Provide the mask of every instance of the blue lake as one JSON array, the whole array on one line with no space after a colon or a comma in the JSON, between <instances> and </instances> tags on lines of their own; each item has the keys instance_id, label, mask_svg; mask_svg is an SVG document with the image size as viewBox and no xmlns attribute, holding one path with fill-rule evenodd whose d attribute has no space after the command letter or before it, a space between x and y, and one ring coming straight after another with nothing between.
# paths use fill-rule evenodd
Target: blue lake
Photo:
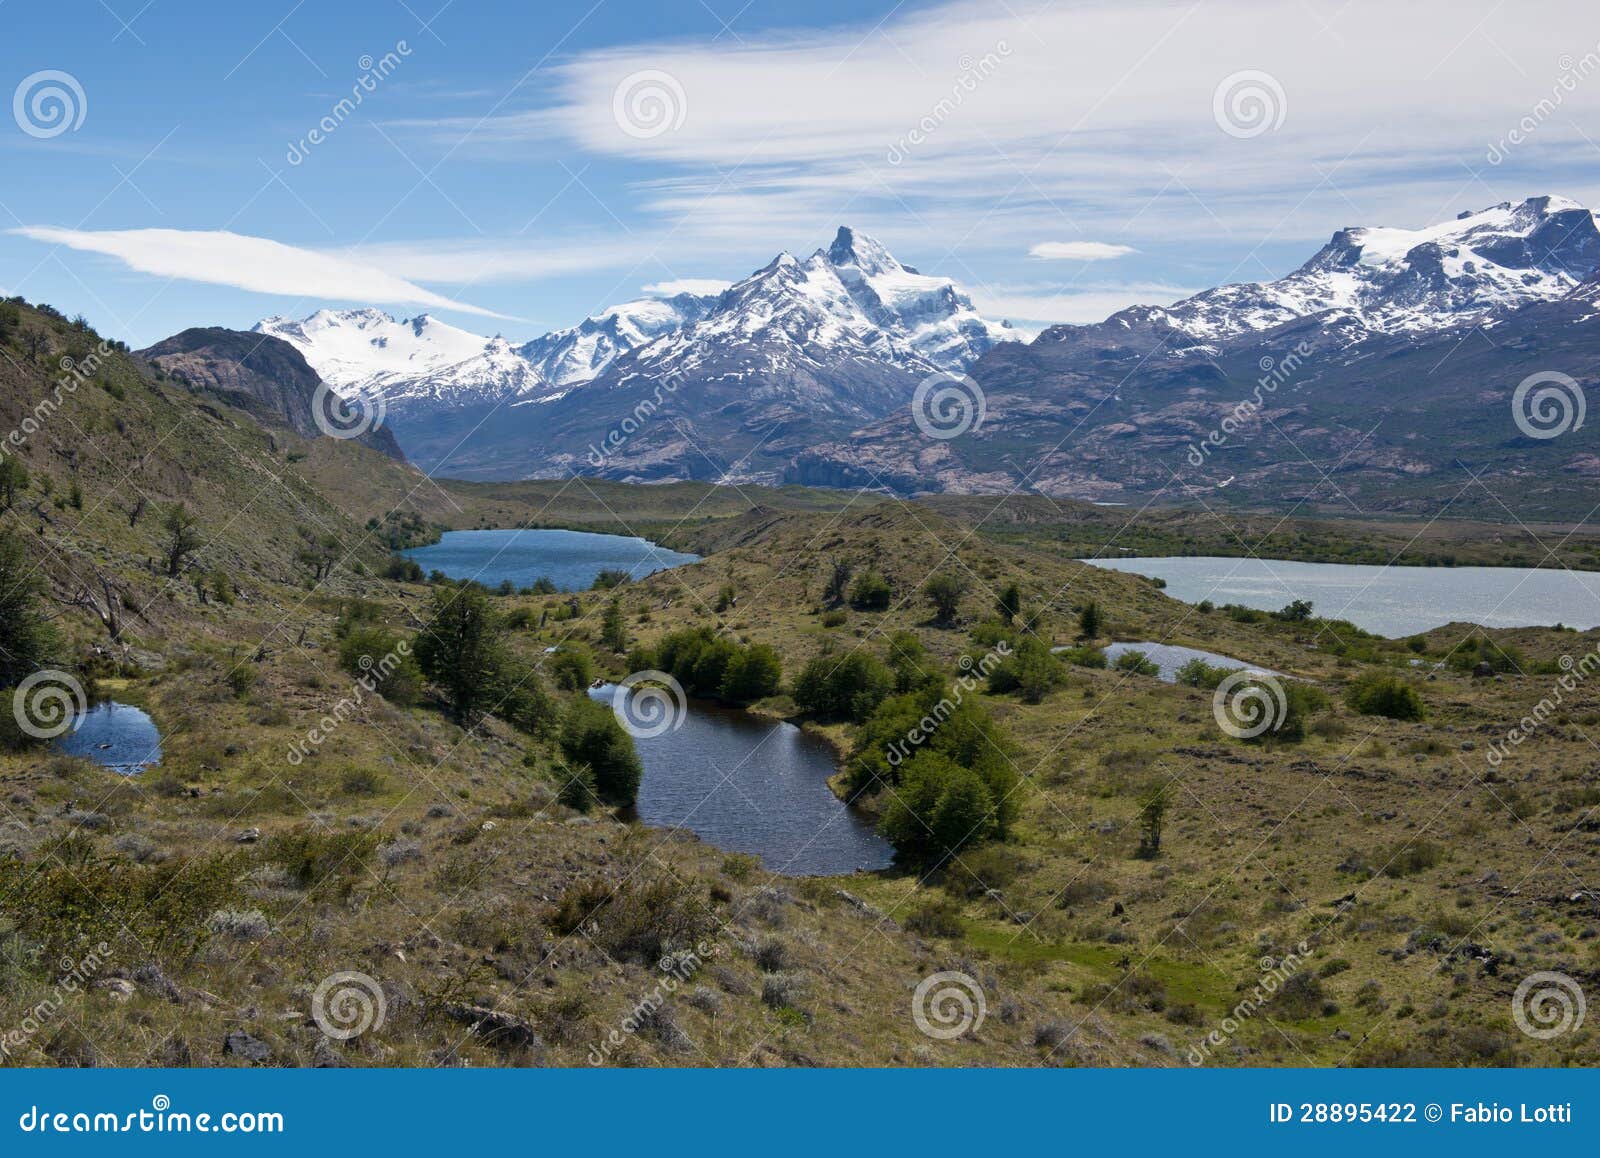
<instances>
[{"instance_id":1,"label":"blue lake","mask_svg":"<svg viewBox=\"0 0 1600 1158\"><path fill-rule=\"evenodd\" d=\"M439 543L404 552L427 572L437 570L454 579L471 579L493 588L508 580L519 589L547 577L561 590L587 590L602 570L623 570L636 580L655 572L698 562L699 556L667 549L642 538L564 530L460 530L444 533Z\"/></svg>"},{"instance_id":2,"label":"blue lake","mask_svg":"<svg viewBox=\"0 0 1600 1158\"><path fill-rule=\"evenodd\" d=\"M132 775L159 764L162 756L160 733L149 715L137 707L112 701L102 701L91 706L74 720L71 729L52 744L55 750L68 755L86 758L121 774Z\"/></svg>"},{"instance_id":3,"label":"blue lake","mask_svg":"<svg viewBox=\"0 0 1600 1158\"><path fill-rule=\"evenodd\" d=\"M1190 603L1237 604L1262 610L1277 610L1298 599L1310 600L1318 616L1346 620L1380 636L1401 637L1456 622L1498 627L1567 625L1584 631L1600 625L1600 573L1547 569L1468 567L1419 567L1307 563L1265 559L1193 556L1083 560L1096 566L1163 579L1169 596Z\"/></svg>"},{"instance_id":4,"label":"blue lake","mask_svg":"<svg viewBox=\"0 0 1600 1158\"><path fill-rule=\"evenodd\" d=\"M677 728L634 739L644 770L636 805L639 818L650 825L686 828L717 848L759 856L768 871L790 875L837 875L888 867L894 852L865 815L842 802L828 786L828 779L838 770L831 747L794 725L694 699L683 708ZM612 684L591 690L591 697L611 704L623 690Z\"/></svg>"}]
</instances>

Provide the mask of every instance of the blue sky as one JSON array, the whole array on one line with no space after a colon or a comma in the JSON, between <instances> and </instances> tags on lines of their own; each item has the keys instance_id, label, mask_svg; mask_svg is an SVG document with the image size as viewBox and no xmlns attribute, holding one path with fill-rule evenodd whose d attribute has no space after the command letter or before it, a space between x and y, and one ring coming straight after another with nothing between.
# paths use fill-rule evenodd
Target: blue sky
<instances>
[{"instance_id":1,"label":"blue sky","mask_svg":"<svg viewBox=\"0 0 1600 1158\"><path fill-rule=\"evenodd\" d=\"M1128 302L1168 300L1192 288L1285 273L1344 224L1418 226L1497 201L1551 191L1600 204L1600 17L1591 3L1259 3L1254 0L942 4L593 0L532 4L424 0L230 5L157 0L77 0L49 5L0 2L0 91L13 93L13 116L0 119L0 290L85 314L106 332L141 346L189 325L248 326L261 316L375 302L399 316L426 309L468 328L526 338L652 288L737 279L784 249L809 253L846 223L882 238L903 261L962 282L987 312L1029 325L1095 319ZM29 99L55 87L73 108L65 125Z\"/></svg>"}]
</instances>

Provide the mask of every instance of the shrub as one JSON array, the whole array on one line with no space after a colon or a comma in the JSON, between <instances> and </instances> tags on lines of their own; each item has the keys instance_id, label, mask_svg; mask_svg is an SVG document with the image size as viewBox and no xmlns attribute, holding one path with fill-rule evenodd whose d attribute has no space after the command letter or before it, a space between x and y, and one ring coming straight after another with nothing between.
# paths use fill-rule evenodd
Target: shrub
<instances>
[{"instance_id":1,"label":"shrub","mask_svg":"<svg viewBox=\"0 0 1600 1158\"><path fill-rule=\"evenodd\" d=\"M757 644L740 650L728 664L718 691L721 699L738 702L750 702L777 694L782 684L782 663L777 651L768 645Z\"/></svg>"},{"instance_id":2,"label":"shrub","mask_svg":"<svg viewBox=\"0 0 1600 1158\"><path fill-rule=\"evenodd\" d=\"M948 939L960 938L964 931L961 919L961 908L956 902L944 897L930 897L917 905L907 913L904 924L909 931L927 936L933 936Z\"/></svg>"},{"instance_id":3,"label":"shrub","mask_svg":"<svg viewBox=\"0 0 1600 1158\"><path fill-rule=\"evenodd\" d=\"M1080 646L1068 648L1055 654L1062 660L1075 666L1096 669L1103 669L1108 666L1108 662L1103 651L1090 646Z\"/></svg>"},{"instance_id":4,"label":"shrub","mask_svg":"<svg viewBox=\"0 0 1600 1158\"><path fill-rule=\"evenodd\" d=\"M903 858L926 863L941 862L961 849L997 834L998 820L994 796L979 774L934 751L920 750L902 769L899 782L879 827Z\"/></svg>"},{"instance_id":5,"label":"shrub","mask_svg":"<svg viewBox=\"0 0 1600 1158\"><path fill-rule=\"evenodd\" d=\"M563 754L574 764L587 766L592 771L595 793L599 799L615 805L629 805L635 800L642 775L642 766L632 741L608 705L581 695L571 701L563 720L559 741Z\"/></svg>"},{"instance_id":6,"label":"shrub","mask_svg":"<svg viewBox=\"0 0 1600 1158\"><path fill-rule=\"evenodd\" d=\"M1346 703L1359 714L1413 721L1422 719L1424 715L1424 703L1414 687L1399 677L1378 671L1365 672L1348 685L1345 692Z\"/></svg>"},{"instance_id":7,"label":"shrub","mask_svg":"<svg viewBox=\"0 0 1600 1158\"><path fill-rule=\"evenodd\" d=\"M269 838L263 845L263 856L267 861L280 867L291 885L304 889L321 889L341 877L353 876L369 861L379 842L379 834L368 831L329 831L303 826Z\"/></svg>"},{"instance_id":8,"label":"shrub","mask_svg":"<svg viewBox=\"0 0 1600 1158\"><path fill-rule=\"evenodd\" d=\"M340 644L339 659L342 668L355 678L370 677L374 686L386 699L398 704L413 704L420 694L423 677L415 657L401 652L402 637L378 626L354 626L349 629Z\"/></svg>"},{"instance_id":9,"label":"shrub","mask_svg":"<svg viewBox=\"0 0 1600 1158\"><path fill-rule=\"evenodd\" d=\"M568 691L583 691L590 687L594 679L594 663L588 648L580 643L568 641L548 661L552 678L558 688Z\"/></svg>"},{"instance_id":10,"label":"shrub","mask_svg":"<svg viewBox=\"0 0 1600 1158\"><path fill-rule=\"evenodd\" d=\"M850 603L859 610L868 611L880 611L887 610L891 603L892 595L890 584L884 576L875 571L865 571L858 576L850 588Z\"/></svg>"},{"instance_id":11,"label":"shrub","mask_svg":"<svg viewBox=\"0 0 1600 1158\"><path fill-rule=\"evenodd\" d=\"M459 721L471 722L488 709L494 687L501 679L506 659L500 630L486 593L478 586L446 587L434 592L432 616L415 640L415 655L422 672L443 690L450 709Z\"/></svg>"},{"instance_id":12,"label":"shrub","mask_svg":"<svg viewBox=\"0 0 1600 1158\"><path fill-rule=\"evenodd\" d=\"M583 927L587 938L618 960L654 966L670 951L690 948L717 927L715 917L695 886L667 874L652 878L626 877L619 885L593 878L574 882L559 898L547 922L556 932L567 936Z\"/></svg>"},{"instance_id":13,"label":"shrub","mask_svg":"<svg viewBox=\"0 0 1600 1158\"><path fill-rule=\"evenodd\" d=\"M1150 660L1145 652L1138 650L1129 650L1120 654L1117 659L1115 665L1116 670L1145 676L1156 677L1160 674L1159 666L1154 662Z\"/></svg>"},{"instance_id":14,"label":"shrub","mask_svg":"<svg viewBox=\"0 0 1600 1158\"><path fill-rule=\"evenodd\" d=\"M796 679L793 695L797 705L804 711L824 716L845 717L860 722L866 719L890 693L896 681L888 668L869 654L853 651L842 657L826 653L812 659Z\"/></svg>"},{"instance_id":15,"label":"shrub","mask_svg":"<svg viewBox=\"0 0 1600 1158\"><path fill-rule=\"evenodd\" d=\"M936 622L946 625L953 624L958 616L960 602L967 589L967 582L957 575L941 572L930 577L923 585L924 595L934 612Z\"/></svg>"},{"instance_id":16,"label":"shrub","mask_svg":"<svg viewBox=\"0 0 1600 1158\"><path fill-rule=\"evenodd\" d=\"M1181 685L1209 690L1213 690L1223 682L1228 676L1241 669L1218 666L1210 664L1205 660L1197 657L1184 663L1176 671L1176 682Z\"/></svg>"},{"instance_id":17,"label":"shrub","mask_svg":"<svg viewBox=\"0 0 1600 1158\"><path fill-rule=\"evenodd\" d=\"M1020 641L1010 655L991 671L989 679L989 691L997 693L1016 691L1028 702L1037 703L1066 680L1066 668L1042 641L1035 637L1029 636Z\"/></svg>"}]
</instances>

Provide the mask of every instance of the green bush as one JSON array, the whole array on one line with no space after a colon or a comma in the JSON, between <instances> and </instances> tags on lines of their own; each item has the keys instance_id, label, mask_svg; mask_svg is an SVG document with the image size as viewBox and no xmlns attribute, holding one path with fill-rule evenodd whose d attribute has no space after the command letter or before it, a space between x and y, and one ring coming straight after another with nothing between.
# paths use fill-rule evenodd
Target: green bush
<instances>
[{"instance_id":1,"label":"green bush","mask_svg":"<svg viewBox=\"0 0 1600 1158\"><path fill-rule=\"evenodd\" d=\"M1102 650L1089 646L1070 647L1055 654L1063 661L1072 665L1093 669L1105 669L1109 664Z\"/></svg>"},{"instance_id":2,"label":"green bush","mask_svg":"<svg viewBox=\"0 0 1600 1158\"><path fill-rule=\"evenodd\" d=\"M573 640L561 645L559 650L547 660L552 679L558 688L568 691L582 691L588 689L594 681L595 671L593 659L587 647Z\"/></svg>"},{"instance_id":3,"label":"green bush","mask_svg":"<svg viewBox=\"0 0 1600 1158\"><path fill-rule=\"evenodd\" d=\"M393 703L407 705L414 703L420 694L423 677L415 656L401 653L402 637L379 626L354 626L349 629L339 646L340 666L354 678L370 678L377 691Z\"/></svg>"},{"instance_id":4,"label":"green bush","mask_svg":"<svg viewBox=\"0 0 1600 1158\"><path fill-rule=\"evenodd\" d=\"M850 589L850 603L859 610L868 611L880 611L887 610L891 604L892 594L890 584L884 576L875 571L864 571L856 578Z\"/></svg>"},{"instance_id":5,"label":"green bush","mask_svg":"<svg viewBox=\"0 0 1600 1158\"><path fill-rule=\"evenodd\" d=\"M1176 671L1176 682L1180 685L1213 690L1223 682L1228 676L1241 669L1218 666L1210 664L1205 660L1197 657L1184 663Z\"/></svg>"},{"instance_id":6,"label":"green bush","mask_svg":"<svg viewBox=\"0 0 1600 1158\"><path fill-rule=\"evenodd\" d=\"M1018 692L1028 703L1040 703L1050 692L1065 682L1067 675L1066 668L1044 642L1033 636L1027 636L1020 641L1010 655L991 671L989 679L989 691L996 693Z\"/></svg>"},{"instance_id":7,"label":"green bush","mask_svg":"<svg viewBox=\"0 0 1600 1158\"><path fill-rule=\"evenodd\" d=\"M1413 721L1422 719L1425 713L1424 705L1420 695L1414 687L1400 677L1378 671L1368 671L1350 683L1345 690L1345 699L1348 706L1359 714L1383 717L1398 720Z\"/></svg>"},{"instance_id":8,"label":"green bush","mask_svg":"<svg viewBox=\"0 0 1600 1158\"><path fill-rule=\"evenodd\" d=\"M1156 677L1160 674L1159 666L1154 662L1150 660L1145 652L1138 650L1131 650L1120 653L1115 664L1116 670L1145 676Z\"/></svg>"},{"instance_id":9,"label":"green bush","mask_svg":"<svg viewBox=\"0 0 1600 1158\"><path fill-rule=\"evenodd\" d=\"M865 720L891 692L895 683L893 673L873 656L859 651L854 651L841 656L827 652L812 659L796 679L793 695L797 705L805 712L831 717L844 717L859 722Z\"/></svg>"},{"instance_id":10,"label":"green bush","mask_svg":"<svg viewBox=\"0 0 1600 1158\"><path fill-rule=\"evenodd\" d=\"M563 755L573 764L586 766L592 772L595 792L599 799L613 805L626 806L634 802L642 775L642 765L631 738L621 725L610 706L582 695L571 700L562 723L559 742Z\"/></svg>"},{"instance_id":11,"label":"green bush","mask_svg":"<svg viewBox=\"0 0 1600 1158\"><path fill-rule=\"evenodd\" d=\"M763 644L756 644L739 650L728 664L718 691L719 698L732 702L751 702L778 694L782 683L782 660L774 648Z\"/></svg>"},{"instance_id":12,"label":"green bush","mask_svg":"<svg viewBox=\"0 0 1600 1158\"><path fill-rule=\"evenodd\" d=\"M902 770L900 780L880 823L880 829L902 858L923 863L942 862L965 847L999 834L995 796L977 773L936 752L925 750L917 752Z\"/></svg>"}]
</instances>

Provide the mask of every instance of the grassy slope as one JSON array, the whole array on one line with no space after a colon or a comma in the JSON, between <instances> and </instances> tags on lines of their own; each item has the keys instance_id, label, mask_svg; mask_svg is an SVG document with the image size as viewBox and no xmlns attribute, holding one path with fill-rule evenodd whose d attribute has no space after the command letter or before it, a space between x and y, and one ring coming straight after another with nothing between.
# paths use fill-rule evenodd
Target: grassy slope
<instances>
[{"instance_id":1,"label":"grassy slope","mask_svg":"<svg viewBox=\"0 0 1600 1158\"><path fill-rule=\"evenodd\" d=\"M12 1053L31 1064L226 1064L223 1035L239 1028L267 1042L282 1065L336 1053L354 1064L577 1064L662 983L660 971L607 939L640 900L639 882L660 879L705 912L717 958L669 1000L675 1026L625 1035L618 1064L1177 1064L1259 980L1260 959L1311 938L1316 970L1343 961L1312 1006L1250 1017L1212 1064L1331 1064L1354 1061L1573 1061L1593 1054L1594 1028L1540 1045L1513 1030L1509 998L1522 975L1551 967L1593 984L1600 909L1580 891L1596 878L1591 809L1600 798L1589 739L1600 704L1585 686L1500 769L1485 764L1484 747L1549 692L1549 675L1475 681L1446 671L1420 684L1433 714L1421 725L1354 717L1340 706L1305 744L1255 747L1222 737L1206 694L1116 672L1078 671L1041 705L985 697L1019 746L1025 808L1015 844L966 857L979 888L892 872L840 881L783 881L681 836L574 815L551 799L560 774L547 746L493 722L467 735L431 709L368 700L301 764L285 757L350 691L331 632L339 596L367 595L397 629L415 625L428 591L364 578L345 565L315 594L303 591L292 526L316 514L363 544L362 522L414 488L420 514L512 524L539 521L522 486L449 489L461 512L381 456L323 441L300 447L123 367L123 399L85 388L65 412L85 433L55 427L28 447L30 466L59 491L77 477L86 497L82 514L31 492L50 515L39 557L69 574L74 552L89 553L159 601L132 631L151 670L110 690L150 709L168 737L163 769L131 781L44 752L0 756L7 824L2 840L30 880L101 881L81 909L43 908L35 885L1 899L0 1020L13 1025L50 992L56 956L101 937L114 947L98 977L133 981L131 998L94 985ZM914 587L941 566L968 578L967 625L985 615L997 588L1015 579L1031 605L1050 604L1052 639L1070 639L1073 607L1092 597L1108 610L1108 634L1199 645L1336 687L1360 667L1329 654L1325 627L1202 616L1136 577L1082 567L1058 552L996 541L922 505L798 497L825 510L740 509L725 492L586 487L592 519L612 509L686 521L707 561L627 588L621 594L635 641L694 622L777 645L791 673L826 644L877 648L887 630L914 629L947 671L966 645L966 632L931 627ZM132 442L154 500L187 495L247 597L225 607L160 582L143 568L153 532L106 514L121 499L115 438ZM978 1034L949 1043L925 1038L909 1017L912 987L944 968L982 978L990 1016ZM387 995L385 1025L342 1047L324 1044L308 1013L317 982L343 969L376 977ZM835 557L882 569L894 585L896 606L825 629L815 607L829 566ZM291 874L272 837L309 827L331 843L367 832L383 852L356 847L314 888ZM554 643L597 638L602 597L587 595L576 618L517 633L516 648L536 661ZM1174 794L1163 857L1134 857L1137 803L1159 781ZM561 935L550 914L569 889L597 879L613 894L591 929ZM1596 636L1529 629L1491 633L1545 662L1594 647ZM483 1041L458 1019L467 1004L526 1018L541 1042ZM943 897L959 907L954 936L907 931L906 920ZM784 1009L760 1000L774 942L797 993ZM206 927L217 908L262 914L235 935ZM73 611L62 618L76 645L104 640L97 626ZM39 383L41 360L3 392L13 410ZM1421 846L1403 877L1364 872ZM1430 633L1432 659L1458 644L1467 628ZM178 867L170 887L135 897L137 882ZM555 610L568 600L513 597L504 606ZM1381 643L1370 659L1404 665L1413 653ZM225 677L246 663L256 679L239 695ZM325 499L300 475L345 483ZM711 609L726 584L740 597L725 614ZM570 493L545 510L578 521ZM698 524L701 498L728 518ZM278 463L284 480L246 489Z\"/></svg>"}]
</instances>

